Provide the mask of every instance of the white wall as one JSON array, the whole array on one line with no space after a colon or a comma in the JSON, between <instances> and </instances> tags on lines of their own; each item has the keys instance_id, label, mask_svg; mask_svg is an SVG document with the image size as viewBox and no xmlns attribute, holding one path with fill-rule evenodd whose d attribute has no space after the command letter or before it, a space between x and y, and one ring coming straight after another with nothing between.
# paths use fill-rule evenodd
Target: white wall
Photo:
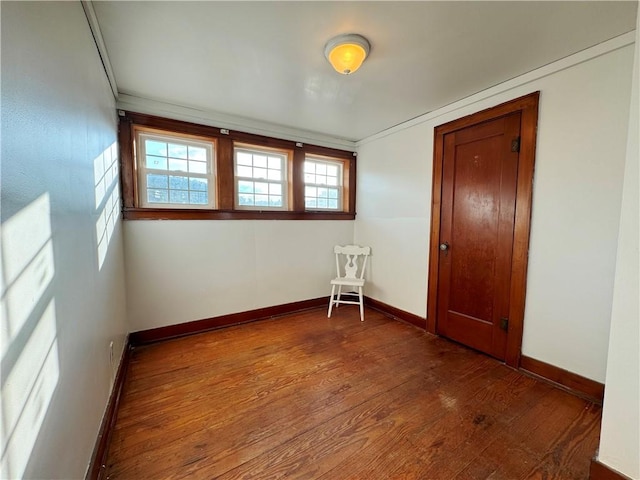
<instances>
[{"instance_id":1,"label":"white wall","mask_svg":"<svg viewBox=\"0 0 640 480\"><path fill-rule=\"evenodd\" d=\"M640 152L639 145L639 87L640 49L636 39L635 61L625 169L613 301L604 401L599 454L599 461L634 479L640 479L640 368L639 253L639 216L639 173ZM637 34L640 30L640 17L638 17Z\"/></svg>"},{"instance_id":2,"label":"white wall","mask_svg":"<svg viewBox=\"0 0 640 480\"><path fill-rule=\"evenodd\" d=\"M353 221L258 221L254 220L214 221L182 221L125 221L125 246L127 262L128 316L132 331L142 330L330 295L329 280L334 274L333 245L351 243L353 236Z\"/></svg>"},{"instance_id":3,"label":"white wall","mask_svg":"<svg viewBox=\"0 0 640 480\"><path fill-rule=\"evenodd\" d=\"M115 356L118 360L125 335L124 269L120 222L116 221L107 228L101 221L101 212L111 212L117 196L117 184L112 171L103 176L103 169L113 163L110 146L116 141L115 102L100 61L80 2L2 2L2 89L1 252L2 304L2 463L0 478L84 478L112 384L113 369L109 357L109 341L115 341Z\"/></svg>"},{"instance_id":4,"label":"white wall","mask_svg":"<svg viewBox=\"0 0 640 480\"><path fill-rule=\"evenodd\" d=\"M626 35L505 83L361 142L358 148L358 216L355 223L355 242L372 246L373 254L368 294L377 299L425 318L427 284L433 142L433 130L436 126L537 90L541 90L527 293L524 325L523 354L560 367L598 381L604 382L627 129L633 52L633 36Z\"/></svg>"},{"instance_id":5,"label":"white wall","mask_svg":"<svg viewBox=\"0 0 640 480\"><path fill-rule=\"evenodd\" d=\"M432 140L429 126L419 125L362 145L358 150L357 197L358 211L355 224L355 243L372 246L372 255L368 272L367 295L390 305L426 318L426 302L429 234L430 226L430 194L432 174Z\"/></svg>"}]
</instances>

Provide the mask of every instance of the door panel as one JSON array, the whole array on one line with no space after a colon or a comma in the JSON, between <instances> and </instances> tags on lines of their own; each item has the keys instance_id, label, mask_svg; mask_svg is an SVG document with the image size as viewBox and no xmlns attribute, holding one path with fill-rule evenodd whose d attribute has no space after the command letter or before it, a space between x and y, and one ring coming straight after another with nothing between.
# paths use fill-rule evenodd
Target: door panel
<instances>
[{"instance_id":1,"label":"door panel","mask_svg":"<svg viewBox=\"0 0 640 480\"><path fill-rule=\"evenodd\" d=\"M512 152L512 141L520 136L520 112L469 127L444 135L440 237L441 248L439 259L437 333L504 360L506 347L506 332L501 327L501 318L508 318L518 161L518 152Z\"/></svg>"}]
</instances>

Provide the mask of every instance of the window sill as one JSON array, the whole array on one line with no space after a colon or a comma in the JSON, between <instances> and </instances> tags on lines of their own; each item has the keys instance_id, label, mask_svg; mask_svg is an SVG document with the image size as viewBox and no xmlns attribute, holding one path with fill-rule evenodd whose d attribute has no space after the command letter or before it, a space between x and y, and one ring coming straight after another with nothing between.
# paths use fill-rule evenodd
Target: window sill
<instances>
[{"instance_id":1,"label":"window sill","mask_svg":"<svg viewBox=\"0 0 640 480\"><path fill-rule=\"evenodd\" d=\"M215 210L193 209L164 209L142 208L125 208L123 212L123 218L126 220L355 220L355 213L343 212L299 211L277 211L267 210L263 211L251 210Z\"/></svg>"}]
</instances>

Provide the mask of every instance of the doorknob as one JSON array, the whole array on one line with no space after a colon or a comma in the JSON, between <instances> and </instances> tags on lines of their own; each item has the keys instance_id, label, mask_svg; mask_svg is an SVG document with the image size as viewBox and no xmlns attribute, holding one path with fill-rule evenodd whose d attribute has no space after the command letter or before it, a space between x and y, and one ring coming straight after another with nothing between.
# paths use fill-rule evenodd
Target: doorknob
<instances>
[{"instance_id":1,"label":"doorknob","mask_svg":"<svg viewBox=\"0 0 640 480\"><path fill-rule=\"evenodd\" d=\"M446 242L442 243L441 243L439 247L441 251L447 251L449 248L449 244Z\"/></svg>"}]
</instances>

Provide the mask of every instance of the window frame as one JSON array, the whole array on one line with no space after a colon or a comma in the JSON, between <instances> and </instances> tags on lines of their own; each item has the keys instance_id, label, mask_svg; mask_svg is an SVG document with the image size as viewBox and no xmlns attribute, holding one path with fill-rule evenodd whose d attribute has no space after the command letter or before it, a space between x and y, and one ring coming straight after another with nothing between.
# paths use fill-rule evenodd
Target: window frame
<instances>
[{"instance_id":1,"label":"window frame","mask_svg":"<svg viewBox=\"0 0 640 480\"><path fill-rule=\"evenodd\" d=\"M134 158L137 184L137 202L140 208L151 209L216 209L216 140L211 138L192 135L138 126L134 126L134 152L140 152L140 160L137 154ZM178 170L166 170L166 176L181 174L190 178L204 178L208 180L208 204L151 203L144 199L147 187L146 173L165 172L158 169L150 169L144 165L142 158L146 151L142 145L141 136L167 141L174 140L176 144L186 144L201 145L208 149L210 157L207 161L207 174L195 174ZM167 154L167 160L171 158Z\"/></svg>"},{"instance_id":2,"label":"window frame","mask_svg":"<svg viewBox=\"0 0 640 480\"><path fill-rule=\"evenodd\" d=\"M139 113L119 110L119 136L123 219L128 220L244 220L248 219L301 220L354 220L356 215L356 155L353 151L343 150L280 139ZM160 130L167 133L205 138L214 142L215 208L164 208L141 207L138 198L137 169L134 145L136 128ZM249 209L236 207L234 145L252 145L257 147L291 152L287 164L288 186L288 210ZM323 210L305 210L304 195L304 163L306 156L323 157L343 163L343 211Z\"/></svg>"},{"instance_id":3,"label":"window frame","mask_svg":"<svg viewBox=\"0 0 640 480\"><path fill-rule=\"evenodd\" d=\"M338 168L338 184L334 186L333 185L317 183L307 183L305 178L304 180L305 192L304 196L305 204L305 210L310 211L333 212L341 212L345 210L345 202L344 173L344 163L338 159L317 155L309 155L305 155L305 162L312 162L316 164L333 165ZM307 198L306 191L307 186L318 188L325 188L329 189L337 187L338 192L336 208L322 207L311 208L306 206L306 202ZM305 166L305 177L307 172ZM322 198L317 196L315 198L317 199Z\"/></svg>"},{"instance_id":4,"label":"window frame","mask_svg":"<svg viewBox=\"0 0 640 480\"><path fill-rule=\"evenodd\" d=\"M290 181L288 172L293 154L290 150L286 150L234 142L233 162L234 172L234 187L235 191L234 200L234 208L239 210L278 211L288 211L290 207L290 200L291 196L289 187ZM247 205L240 205L239 199L240 195L238 185L241 180L256 182L262 180L255 177L241 177L238 173L237 153L242 152L254 154L259 153L281 157L282 161L281 169L282 175L282 179L278 181L271 180L267 178L261 183L278 183L281 187L282 207Z\"/></svg>"}]
</instances>

